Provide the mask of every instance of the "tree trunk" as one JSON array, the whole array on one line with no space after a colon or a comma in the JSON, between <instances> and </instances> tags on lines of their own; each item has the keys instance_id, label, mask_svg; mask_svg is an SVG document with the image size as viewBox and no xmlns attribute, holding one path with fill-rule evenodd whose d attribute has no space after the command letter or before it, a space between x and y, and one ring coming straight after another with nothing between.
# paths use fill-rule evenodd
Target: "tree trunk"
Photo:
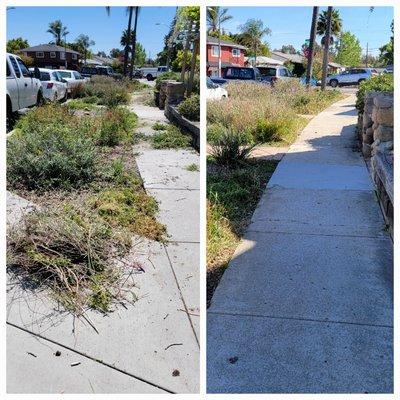
<instances>
[{"instance_id":1,"label":"tree trunk","mask_svg":"<svg viewBox=\"0 0 400 400\"><path fill-rule=\"evenodd\" d=\"M192 58L191 63L191 67L190 72L187 89L187 94L188 98L190 96L192 92L194 76L195 72L197 55L199 51L199 32L197 28L197 30L194 45Z\"/></svg>"},{"instance_id":2,"label":"tree trunk","mask_svg":"<svg viewBox=\"0 0 400 400\"><path fill-rule=\"evenodd\" d=\"M329 8L328 6L327 23L324 46L323 65L322 75L321 86L321 90L325 90L326 86L326 82L328 66L329 58L329 51L331 32L331 27L332 11L333 7L331 5Z\"/></svg>"},{"instance_id":3,"label":"tree trunk","mask_svg":"<svg viewBox=\"0 0 400 400\"><path fill-rule=\"evenodd\" d=\"M192 22L190 20L187 24L186 29L187 27L187 34L185 46L183 56L182 62L181 77L181 82L184 82L185 80L186 63L187 59L187 54L189 50L190 43L191 29Z\"/></svg>"},{"instance_id":4,"label":"tree trunk","mask_svg":"<svg viewBox=\"0 0 400 400\"><path fill-rule=\"evenodd\" d=\"M133 34L132 43L132 51L131 49L132 55L131 59L130 74L130 78L132 81L133 75L133 70L135 62L136 54L136 39L137 27L138 15L139 7L135 7L135 17Z\"/></svg>"},{"instance_id":5,"label":"tree trunk","mask_svg":"<svg viewBox=\"0 0 400 400\"><path fill-rule=\"evenodd\" d=\"M133 10L133 7L129 7L129 15L127 31L127 42L125 47L124 58L123 73L125 77L127 74L127 66L129 55L129 41L131 34L131 26Z\"/></svg>"},{"instance_id":6,"label":"tree trunk","mask_svg":"<svg viewBox=\"0 0 400 400\"><path fill-rule=\"evenodd\" d=\"M309 50L307 67L306 78L306 84L308 88L310 86L310 82L312 75L312 68L314 56L314 52L316 33L316 28L319 9L319 7L313 7L313 11L312 22L310 31L310 35Z\"/></svg>"}]
</instances>

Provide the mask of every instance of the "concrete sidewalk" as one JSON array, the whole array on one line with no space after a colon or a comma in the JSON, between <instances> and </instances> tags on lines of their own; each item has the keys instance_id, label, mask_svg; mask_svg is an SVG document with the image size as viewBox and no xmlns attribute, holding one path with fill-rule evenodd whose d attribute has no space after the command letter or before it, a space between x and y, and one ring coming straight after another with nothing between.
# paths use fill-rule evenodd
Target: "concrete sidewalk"
<instances>
[{"instance_id":1,"label":"concrete sidewalk","mask_svg":"<svg viewBox=\"0 0 400 400\"><path fill-rule=\"evenodd\" d=\"M193 163L200 164L197 152L186 150L170 151L136 147L138 167L146 188L160 203L159 220L166 224L170 237L167 245L141 238L135 238L131 258L140 263L144 271L135 275L135 290L138 300L133 306L119 307L113 312L106 315L89 311L86 320L61 311L47 293L29 290L16 281L10 281L7 288L7 393L199 393L199 176L199 172L188 172L184 167ZM140 124L147 127L157 121L166 123L161 111L153 107L138 105ZM15 219L32 205L11 194L8 199L8 218Z\"/></svg>"},{"instance_id":2,"label":"concrete sidewalk","mask_svg":"<svg viewBox=\"0 0 400 400\"><path fill-rule=\"evenodd\" d=\"M351 95L322 112L310 122L277 167L254 214L250 225L215 293L208 314L207 336L208 378L208 393L391 393L393 389L393 373L392 242L384 228L384 222L364 160L356 149L355 125L357 121L355 95Z\"/></svg>"}]
</instances>

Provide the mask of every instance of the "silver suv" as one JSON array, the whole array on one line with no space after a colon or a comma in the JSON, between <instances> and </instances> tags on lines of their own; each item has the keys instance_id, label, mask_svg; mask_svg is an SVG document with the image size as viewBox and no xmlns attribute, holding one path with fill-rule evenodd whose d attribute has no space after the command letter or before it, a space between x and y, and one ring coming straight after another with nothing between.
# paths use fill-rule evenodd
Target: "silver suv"
<instances>
[{"instance_id":1,"label":"silver suv","mask_svg":"<svg viewBox=\"0 0 400 400\"><path fill-rule=\"evenodd\" d=\"M359 84L363 81L368 79L377 73L373 69L367 68L355 68L349 69L344 71L339 74L331 75L328 77L327 82L331 87L343 86L348 85L354 85Z\"/></svg>"}]
</instances>

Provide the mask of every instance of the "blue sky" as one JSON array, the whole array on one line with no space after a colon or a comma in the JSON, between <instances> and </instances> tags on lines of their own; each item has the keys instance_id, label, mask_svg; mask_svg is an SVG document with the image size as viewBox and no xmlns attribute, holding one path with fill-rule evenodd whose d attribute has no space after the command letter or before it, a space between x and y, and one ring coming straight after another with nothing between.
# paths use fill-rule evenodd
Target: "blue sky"
<instances>
[{"instance_id":1,"label":"blue sky","mask_svg":"<svg viewBox=\"0 0 400 400\"><path fill-rule=\"evenodd\" d=\"M111 7L111 13L108 17L104 7L16 7L15 9L7 11L7 39L21 37L28 39L29 45L35 45L52 41L52 37L47 31L49 22L59 19L66 25L70 33L67 37L67 41L73 42L81 33L86 34L97 43L92 48L95 52L100 51L108 52L114 47L120 48L120 39L122 30L127 28L128 18L125 7ZM144 47L148 56L154 57L163 49L163 39L175 14L176 7L141 7L138 22L138 32L137 39Z\"/></svg>"},{"instance_id":2,"label":"blue sky","mask_svg":"<svg viewBox=\"0 0 400 400\"><path fill-rule=\"evenodd\" d=\"M312 7L226 7L233 18L222 25L223 28L233 33L238 32L238 26L244 23L251 18L261 19L265 26L269 27L272 31L271 36L265 36L264 40L270 43L272 49L279 48L285 44L290 44L294 45L296 49L300 49L305 39L309 37ZM390 24L393 18L393 7L375 7L374 13L369 13L369 7L334 7L339 9L343 24L343 30L348 30L357 36L365 53L366 44L369 43L370 54L377 55L381 46L389 41L391 35ZM326 7L320 7L320 11L326 9Z\"/></svg>"}]
</instances>

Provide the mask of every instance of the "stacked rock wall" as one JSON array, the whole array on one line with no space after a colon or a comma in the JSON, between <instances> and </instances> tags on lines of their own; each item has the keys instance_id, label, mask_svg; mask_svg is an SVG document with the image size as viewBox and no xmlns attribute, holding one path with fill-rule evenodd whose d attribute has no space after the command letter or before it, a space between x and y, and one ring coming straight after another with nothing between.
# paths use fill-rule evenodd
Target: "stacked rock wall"
<instances>
[{"instance_id":1,"label":"stacked rock wall","mask_svg":"<svg viewBox=\"0 0 400 400\"><path fill-rule=\"evenodd\" d=\"M393 206L394 202L393 191L393 150L394 128L393 120L394 118L394 110L393 93L385 92L378 92L370 91L365 94L365 102L364 112L362 116L362 126L361 130L362 136L362 149L363 153L366 158L371 158L371 171L373 179L376 185L378 196L387 222L390 228L393 224Z\"/></svg>"}]
</instances>

